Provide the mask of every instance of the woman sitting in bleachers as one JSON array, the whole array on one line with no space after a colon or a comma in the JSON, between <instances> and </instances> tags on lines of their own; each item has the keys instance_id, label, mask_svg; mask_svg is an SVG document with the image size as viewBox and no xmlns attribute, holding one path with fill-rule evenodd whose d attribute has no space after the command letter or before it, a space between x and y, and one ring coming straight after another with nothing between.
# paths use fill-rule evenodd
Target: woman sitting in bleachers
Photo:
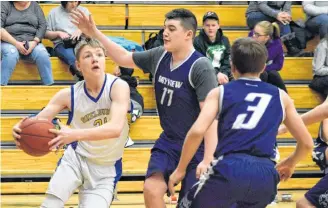
<instances>
[{"instance_id":1,"label":"woman sitting in bleachers","mask_svg":"<svg viewBox=\"0 0 328 208\"><path fill-rule=\"evenodd\" d=\"M314 90L322 94L324 98L328 96L328 33L320 42L317 46L314 53L314 57L312 63L313 70L314 76L312 81L309 87Z\"/></svg>"},{"instance_id":2,"label":"woman sitting in bleachers","mask_svg":"<svg viewBox=\"0 0 328 208\"><path fill-rule=\"evenodd\" d=\"M284 61L284 56L282 44L279 35L279 27L277 23L271 23L267 21L263 21L256 24L253 31L251 31L248 35L257 41L265 45L267 49L268 53L268 58L265 71L260 76L261 80L269 83L278 87L287 92L286 87L278 71L282 69Z\"/></svg>"},{"instance_id":3,"label":"woman sitting in bleachers","mask_svg":"<svg viewBox=\"0 0 328 208\"><path fill-rule=\"evenodd\" d=\"M275 22L279 23L281 40L286 45L288 55L293 56L297 56L301 55L302 50L297 47L296 42L295 34L293 33L289 24L292 20L291 11L291 7L292 1L250 1L249 5L246 12L247 23L248 27L252 30L258 22L263 21Z\"/></svg>"},{"instance_id":4,"label":"woman sitting in bleachers","mask_svg":"<svg viewBox=\"0 0 328 208\"><path fill-rule=\"evenodd\" d=\"M54 83L52 75L51 63L50 60L49 55L45 47L40 43L46 31L46 20L42 10L36 2L25 1L9 2L3 1L5 2L1 2L1 76L1 85L7 85L19 59L30 61L36 64L41 78L44 85L51 85Z\"/></svg>"},{"instance_id":5,"label":"woman sitting in bleachers","mask_svg":"<svg viewBox=\"0 0 328 208\"><path fill-rule=\"evenodd\" d=\"M87 15L89 15L89 12L87 8L80 6L81 1L61 1L61 5L57 7L52 9L49 13L47 20L47 29L45 37L53 41L55 54L57 56L69 66L70 71L78 80L82 80L83 78L81 74L77 69L75 65L76 58L74 52L74 48L76 44L81 37L82 33L71 21L70 14L73 10L79 9Z\"/></svg>"}]
</instances>

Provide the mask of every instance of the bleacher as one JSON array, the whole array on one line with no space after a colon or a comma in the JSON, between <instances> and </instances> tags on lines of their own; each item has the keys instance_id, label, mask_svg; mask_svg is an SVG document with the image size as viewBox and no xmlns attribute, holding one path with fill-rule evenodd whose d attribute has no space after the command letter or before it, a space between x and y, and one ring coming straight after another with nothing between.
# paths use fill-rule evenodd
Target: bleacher
<instances>
[{"instance_id":1,"label":"bleacher","mask_svg":"<svg viewBox=\"0 0 328 208\"><path fill-rule=\"evenodd\" d=\"M36 66L22 61L18 64L10 80L10 85L1 87L1 152L2 156L0 172L2 176L1 187L1 207L37 207L42 202L48 182L55 169L58 159L62 156L62 152L49 154L43 157L31 157L16 148L14 144L11 132L12 126L25 116L37 112L48 103L49 99L59 90L75 83L66 65L56 57L51 57L55 86L42 86ZM203 4L193 5L189 3L185 5L137 4L130 2L124 4L92 4L82 5L88 8L98 26L106 35L121 36L141 44L147 40L150 33L156 31L163 25L165 13L175 8L187 8L194 12L197 17L200 26L202 17L205 12L210 10L218 13L220 18L220 24L231 43L238 37L244 37L248 34L245 17L246 5L207 5ZM134 75L138 77L141 83L138 87L139 92L143 95L146 109L144 115L131 126L130 136L137 144L125 150L123 160L123 176L117 187L118 193L117 198L113 203L113 208L144 207L142 191L145 173L150 155L150 150L161 131L155 103L154 90L149 80L148 75L143 73L140 69L135 69ZM286 58L284 66L280 73L287 84L287 89L297 108L298 112L303 113L314 107L322 102L321 97L316 93L308 88L308 84L312 78L312 58ZM318 181L323 174L308 155L306 159L299 164L293 177L288 181L279 184L279 193L291 193L293 202L283 202L269 207L295 207L295 200L299 199L302 195ZM296 143L290 133L278 136L278 145L282 159L287 157L295 148ZM292 6L293 19L305 18L300 6ZM73 195L65 207L77 207L78 202L77 195ZM319 123L307 127L314 139L317 135ZM40 4L46 16L52 8L59 4ZM112 73L115 65L112 60L107 59L107 72ZM312 52L318 40L316 39L309 42L306 50ZM67 119L67 112L64 112L59 116L64 123ZM53 46L50 41L44 40L43 43L47 46Z\"/></svg>"}]
</instances>

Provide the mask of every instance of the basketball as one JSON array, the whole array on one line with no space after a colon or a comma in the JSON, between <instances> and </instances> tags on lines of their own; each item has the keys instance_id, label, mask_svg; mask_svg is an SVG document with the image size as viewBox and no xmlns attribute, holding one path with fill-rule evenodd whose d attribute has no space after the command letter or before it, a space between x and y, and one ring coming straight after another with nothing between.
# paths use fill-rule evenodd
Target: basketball
<instances>
[{"instance_id":1,"label":"basketball","mask_svg":"<svg viewBox=\"0 0 328 208\"><path fill-rule=\"evenodd\" d=\"M20 126L20 127L22 131L20 135L21 135L21 139L19 139L20 145L22 150L26 153L32 156L37 156L35 157L43 156L50 152L48 142L52 140L56 135L50 132L49 133L49 129L55 129L55 127L53 123L47 120L41 120L33 118L28 118L22 122Z\"/></svg>"}]
</instances>

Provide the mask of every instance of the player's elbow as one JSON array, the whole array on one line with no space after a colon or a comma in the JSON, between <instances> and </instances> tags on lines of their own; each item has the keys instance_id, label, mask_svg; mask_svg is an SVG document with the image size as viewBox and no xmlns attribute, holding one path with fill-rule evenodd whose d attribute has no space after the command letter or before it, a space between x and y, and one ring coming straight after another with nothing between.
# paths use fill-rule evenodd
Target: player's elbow
<instances>
[{"instance_id":1,"label":"player's elbow","mask_svg":"<svg viewBox=\"0 0 328 208\"><path fill-rule=\"evenodd\" d=\"M109 133L111 138L116 138L120 137L121 133L122 134L124 127L124 123L120 124L122 123L115 123L117 124L113 124L112 127L108 133Z\"/></svg>"},{"instance_id":2,"label":"player's elbow","mask_svg":"<svg viewBox=\"0 0 328 208\"><path fill-rule=\"evenodd\" d=\"M306 140L303 140L302 144L301 142L301 145L306 151L311 152L312 152L312 151L314 147L314 145L312 137L309 135L308 135Z\"/></svg>"}]
</instances>

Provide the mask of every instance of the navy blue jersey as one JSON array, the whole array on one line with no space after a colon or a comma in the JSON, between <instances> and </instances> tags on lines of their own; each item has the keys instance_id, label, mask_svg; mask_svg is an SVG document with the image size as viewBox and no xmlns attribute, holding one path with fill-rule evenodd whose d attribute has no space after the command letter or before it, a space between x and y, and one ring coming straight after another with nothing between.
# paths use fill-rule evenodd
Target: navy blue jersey
<instances>
[{"instance_id":1,"label":"navy blue jersey","mask_svg":"<svg viewBox=\"0 0 328 208\"><path fill-rule=\"evenodd\" d=\"M169 52L165 52L160 60L154 76L155 92L158 112L162 129L164 130L160 137L162 139L169 140L178 145L177 147L182 148L182 145L187 133L197 118L200 112L200 108L196 93L190 81L190 71L193 65L199 58L203 57L198 51L194 51L189 58L179 66L171 70L171 66L172 54Z\"/></svg>"},{"instance_id":2,"label":"navy blue jersey","mask_svg":"<svg viewBox=\"0 0 328 208\"><path fill-rule=\"evenodd\" d=\"M226 155L232 153L244 153L255 156L270 158L274 160L276 157L276 145L275 145L277 133L279 126L283 120L284 112L278 88L272 85L260 81L260 80L242 78L220 87L220 94L219 109L220 109L218 130L219 144L216 152L216 156Z\"/></svg>"}]
</instances>

